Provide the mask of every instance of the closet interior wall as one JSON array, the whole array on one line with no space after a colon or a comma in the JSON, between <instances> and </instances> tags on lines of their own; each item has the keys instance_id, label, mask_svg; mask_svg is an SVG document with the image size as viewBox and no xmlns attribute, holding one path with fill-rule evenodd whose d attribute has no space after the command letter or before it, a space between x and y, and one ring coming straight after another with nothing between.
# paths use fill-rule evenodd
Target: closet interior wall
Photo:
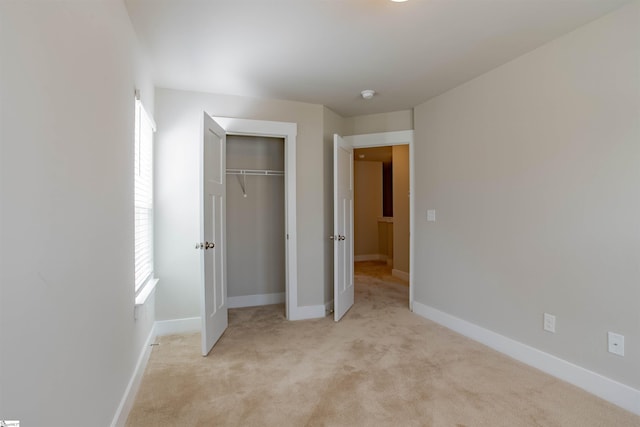
<instances>
[{"instance_id":1,"label":"closet interior wall","mask_svg":"<svg viewBox=\"0 0 640 427\"><path fill-rule=\"evenodd\" d=\"M227 175L227 205L226 209L227 227L227 276L228 284L227 295L231 301L246 301L237 297L258 296L263 297L254 300L277 302L284 302L285 294L285 207L284 174L267 175L241 174L236 170L273 171L284 171L284 139L278 138L228 135L226 151ZM257 305L254 303L241 303L234 306Z\"/></svg>"}]
</instances>

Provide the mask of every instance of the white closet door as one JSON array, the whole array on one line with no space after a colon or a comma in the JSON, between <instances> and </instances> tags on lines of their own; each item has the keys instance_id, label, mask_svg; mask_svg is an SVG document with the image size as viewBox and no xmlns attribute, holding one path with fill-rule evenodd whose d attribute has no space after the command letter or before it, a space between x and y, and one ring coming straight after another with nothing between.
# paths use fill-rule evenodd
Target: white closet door
<instances>
[{"instance_id":1,"label":"white closet door","mask_svg":"<svg viewBox=\"0 0 640 427\"><path fill-rule=\"evenodd\" d=\"M334 320L339 321L354 303L353 242L353 147L337 134L334 137L334 235L332 236L334 244Z\"/></svg>"},{"instance_id":2,"label":"white closet door","mask_svg":"<svg viewBox=\"0 0 640 427\"><path fill-rule=\"evenodd\" d=\"M228 326L228 310L227 303L225 221L226 171L226 133L208 114L204 112L201 176L201 241L199 245L201 252L202 284L201 312L202 324L202 354L206 357Z\"/></svg>"}]
</instances>

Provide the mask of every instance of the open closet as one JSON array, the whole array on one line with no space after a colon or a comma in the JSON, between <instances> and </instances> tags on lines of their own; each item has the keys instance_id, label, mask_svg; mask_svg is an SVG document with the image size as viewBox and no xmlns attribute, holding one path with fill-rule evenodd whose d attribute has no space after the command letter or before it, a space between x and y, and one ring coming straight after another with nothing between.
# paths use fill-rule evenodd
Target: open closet
<instances>
[{"instance_id":1,"label":"open closet","mask_svg":"<svg viewBox=\"0 0 640 427\"><path fill-rule=\"evenodd\" d=\"M227 135L226 156L226 193L227 291L229 308L285 303L286 282L285 223L285 146L283 138L236 135Z\"/></svg>"}]
</instances>

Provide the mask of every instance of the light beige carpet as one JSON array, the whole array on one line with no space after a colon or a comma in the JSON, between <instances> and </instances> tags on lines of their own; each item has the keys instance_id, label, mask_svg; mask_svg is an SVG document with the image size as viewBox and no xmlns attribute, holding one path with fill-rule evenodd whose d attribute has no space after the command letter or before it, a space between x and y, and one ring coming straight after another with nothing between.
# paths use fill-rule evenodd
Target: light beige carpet
<instances>
[{"instance_id":1,"label":"light beige carpet","mask_svg":"<svg viewBox=\"0 0 640 427\"><path fill-rule=\"evenodd\" d=\"M292 322L284 320L283 305L229 310L229 328L207 358L200 356L200 334L180 335L161 338L153 350L134 406L128 420L127 426L578 426L640 426L640 418L570 385L531 368L409 312L407 286L392 278L380 263L357 263L355 305L338 324L329 318Z\"/></svg>"}]
</instances>

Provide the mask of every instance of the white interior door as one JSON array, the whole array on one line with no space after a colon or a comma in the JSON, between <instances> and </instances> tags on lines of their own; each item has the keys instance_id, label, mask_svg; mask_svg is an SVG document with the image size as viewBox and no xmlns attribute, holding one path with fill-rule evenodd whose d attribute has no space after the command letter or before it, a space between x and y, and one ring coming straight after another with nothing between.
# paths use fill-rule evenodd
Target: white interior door
<instances>
[{"instance_id":1,"label":"white interior door","mask_svg":"<svg viewBox=\"0 0 640 427\"><path fill-rule=\"evenodd\" d=\"M353 240L353 146L335 133L334 138L334 233L332 237L334 244L334 320L339 321L354 303Z\"/></svg>"},{"instance_id":2,"label":"white interior door","mask_svg":"<svg viewBox=\"0 0 640 427\"><path fill-rule=\"evenodd\" d=\"M205 357L211 350L228 326L228 311L226 297L227 292L225 255L226 251L225 233L226 165L226 132L208 114L204 113L201 177L201 240L198 246L201 251L202 285L201 311L202 325L202 353Z\"/></svg>"}]
</instances>

